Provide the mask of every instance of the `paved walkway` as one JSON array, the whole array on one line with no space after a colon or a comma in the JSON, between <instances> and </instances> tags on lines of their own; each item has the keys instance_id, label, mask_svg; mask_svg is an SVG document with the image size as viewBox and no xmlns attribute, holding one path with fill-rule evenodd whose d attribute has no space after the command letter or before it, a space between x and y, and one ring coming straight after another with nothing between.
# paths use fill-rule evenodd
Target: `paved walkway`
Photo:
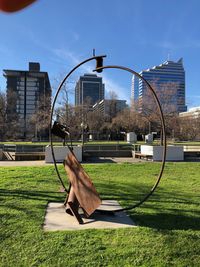
<instances>
[{"instance_id":1,"label":"paved walkway","mask_svg":"<svg viewBox=\"0 0 200 267\"><path fill-rule=\"evenodd\" d=\"M85 163L122 163L126 162L130 163L143 162L145 161L146 163L146 160L130 157L120 157L122 158L118 157L91 157L93 158L88 158L87 161L82 162Z\"/></svg>"},{"instance_id":2,"label":"paved walkway","mask_svg":"<svg viewBox=\"0 0 200 267\"><path fill-rule=\"evenodd\" d=\"M44 160L39 160L37 161L0 161L0 167L15 166L43 166L47 165Z\"/></svg>"},{"instance_id":3,"label":"paved walkway","mask_svg":"<svg viewBox=\"0 0 200 267\"><path fill-rule=\"evenodd\" d=\"M130 158L125 158L107 157L101 157L95 158L91 158L86 161L81 162L85 164L98 163L119 163L128 162L130 163L143 162L147 160L136 159L129 157ZM13 166L44 166L53 165L48 163L47 162L46 164L44 160L37 160L33 161L0 161L0 167Z\"/></svg>"}]
</instances>

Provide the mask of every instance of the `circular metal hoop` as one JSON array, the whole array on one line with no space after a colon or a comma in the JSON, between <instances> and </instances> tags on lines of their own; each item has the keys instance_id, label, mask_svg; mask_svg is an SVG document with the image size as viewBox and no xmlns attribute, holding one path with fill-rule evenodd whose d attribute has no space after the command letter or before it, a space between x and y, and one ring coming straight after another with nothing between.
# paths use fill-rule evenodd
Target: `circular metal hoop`
<instances>
[{"instance_id":1,"label":"circular metal hoop","mask_svg":"<svg viewBox=\"0 0 200 267\"><path fill-rule=\"evenodd\" d=\"M164 170L166 158L166 140L165 127L165 123L163 114L160 102L155 91L146 79L145 79L139 74L133 70L129 68L121 66L115 65L109 65L107 66L97 67L97 68L93 70L99 72L105 69L117 69L126 71L136 76L142 80L147 86L153 95L154 98L157 106L160 118L162 129L162 137L163 149L162 162L159 173L158 175L155 183L149 192L139 201L137 203L125 208L109 211L112 212L117 212L134 209L134 208L138 207L143 203L153 194L157 187L161 179ZM62 185L66 192L68 192L68 191L63 182L57 167L54 151L52 137L52 133L51 133L53 114L54 110L56 101L59 93L64 83L71 74L78 68L83 64L87 62L96 59L97 61L100 57L101 58L106 56L94 56L82 62L72 69L65 77L59 86L53 101L51 113L50 118L50 140L52 156L54 163L55 169L58 177Z\"/></svg>"},{"instance_id":2,"label":"circular metal hoop","mask_svg":"<svg viewBox=\"0 0 200 267\"><path fill-rule=\"evenodd\" d=\"M94 71L97 71L107 69L118 69L123 70L129 72L134 75L141 79L143 81L144 81L147 86L150 90L156 102L157 107L159 112L162 128L162 133L163 149L162 162L159 174L158 173L157 179L155 183L148 194L147 193L143 199L142 199L137 203L126 208L118 209L119 210L114 210L111 212L117 212L134 209L135 208L139 206L147 200L153 193L156 189L160 181L164 170L166 158L166 143L165 124L164 117L161 106L160 102L155 91L147 80L143 78L140 74L129 68L121 66L115 65L111 65L107 66L103 66L95 69Z\"/></svg>"},{"instance_id":3,"label":"circular metal hoop","mask_svg":"<svg viewBox=\"0 0 200 267\"><path fill-rule=\"evenodd\" d=\"M98 60L103 58L107 56L106 55L103 55L99 56L94 56L83 61L74 67L64 78L60 84L56 92L52 105L50 117L50 124L49 129L50 129L49 133L50 137L50 143L52 156L54 164L55 170L56 170L57 176L61 184L66 192L68 192L70 191L66 188L64 183L60 175L57 165L56 161L55 156L53 145L53 141L51 129L52 127L53 114L54 112L56 102L60 91L61 91L62 87L65 82L74 71L82 65L92 60L96 60L98 63Z\"/></svg>"}]
</instances>

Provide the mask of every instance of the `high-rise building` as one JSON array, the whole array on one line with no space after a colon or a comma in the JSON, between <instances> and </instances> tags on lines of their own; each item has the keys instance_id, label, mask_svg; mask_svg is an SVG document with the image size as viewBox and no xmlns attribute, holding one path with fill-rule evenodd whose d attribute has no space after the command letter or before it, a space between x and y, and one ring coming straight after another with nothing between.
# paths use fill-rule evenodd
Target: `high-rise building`
<instances>
[{"instance_id":1,"label":"high-rise building","mask_svg":"<svg viewBox=\"0 0 200 267\"><path fill-rule=\"evenodd\" d=\"M3 70L4 76L7 80L7 115L8 119L13 117L13 113L15 113L20 126L19 134L19 138L29 139L34 137L37 138L37 123L32 121L33 115L36 114L39 116L38 109L43 105L43 110L50 111L51 105L51 88L48 73L40 71L40 63L30 62L28 71L20 70ZM16 95L14 100L11 101L11 97L13 99L13 95ZM46 129L46 134L48 136L48 132ZM43 123L41 120L41 124Z\"/></svg>"},{"instance_id":2,"label":"high-rise building","mask_svg":"<svg viewBox=\"0 0 200 267\"><path fill-rule=\"evenodd\" d=\"M117 115L117 113L118 113L126 108L127 108L126 100L110 99L104 99L98 102L94 105L93 104L93 109L94 111L98 111L103 115L101 116L108 117L110 119L111 119Z\"/></svg>"},{"instance_id":3,"label":"high-rise building","mask_svg":"<svg viewBox=\"0 0 200 267\"><path fill-rule=\"evenodd\" d=\"M191 118L196 119L200 118L200 107L192 107L194 108L190 108L188 111L179 113L179 117L182 118Z\"/></svg>"},{"instance_id":4,"label":"high-rise building","mask_svg":"<svg viewBox=\"0 0 200 267\"><path fill-rule=\"evenodd\" d=\"M99 77L95 74L83 74L85 75L81 76L76 84L75 91L75 104L76 106L86 104L93 105L97 102L103 99L104 99L104 91L105 93L104 85L102 81L102 77Z\"/></svg>"},{"instance_id":5,"label":"high-rise building","mask_svg":"<svg viewBox=\"0 0 200 267\"><path fill-rule=\"evenodd\" d=\"M185 73L183 65L183 61L182 58L176 62L167 60L164 63L149 69L141 71L139 74L151 84L160 98L161 106L165 104L169 106L169 112L173 105L173 112L183 112L187 110L187 106L185 104ZM132 91L131 93L133 101L138 101L141 107L145 97L147 92L147 87L144 81L133 75L132 82ZM164 112L167 112L166 107Z\"/></svg>"},{"instance_id":6,"label":"high-rise building","mask_svg":"<svg viewBox=\"0 0 200 267\"><path fill-rule=\"evenodd\" d=\"M132 77L132 81L131 96L132 100L137 100L139 96L139 78L137 76L133 75Z\"/></svg>"}]
</instances>

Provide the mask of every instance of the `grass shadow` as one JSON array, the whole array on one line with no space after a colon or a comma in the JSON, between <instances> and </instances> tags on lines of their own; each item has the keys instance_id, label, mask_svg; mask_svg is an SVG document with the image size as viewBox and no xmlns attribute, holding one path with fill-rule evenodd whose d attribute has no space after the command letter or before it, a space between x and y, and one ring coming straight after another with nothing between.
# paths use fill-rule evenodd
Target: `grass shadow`
<instances>
[{"instance_id":1,"label":"grass shadow","mask_svg":"<svg viewBox=\"0 0 200 267\"><path fill-rule=\"evenodd\" d=\"M133 214L133 212L131 212L131 216L136 223L137 225L152 228L159 230L190 230L188 229L196 230L200 230L200 217L198 217L190 215L166 213L165 212L161 213L151 214Z\"/></svg>"}]
</instances>

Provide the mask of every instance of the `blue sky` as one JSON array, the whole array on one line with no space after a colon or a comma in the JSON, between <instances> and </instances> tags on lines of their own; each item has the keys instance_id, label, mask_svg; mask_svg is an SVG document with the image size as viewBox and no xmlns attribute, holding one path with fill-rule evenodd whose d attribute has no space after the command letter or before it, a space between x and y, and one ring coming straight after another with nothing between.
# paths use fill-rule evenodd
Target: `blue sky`
<instances>
[{"instance_id":1,"label":"blue sky","mask_svg":"<svg viewBox=\"0 0 200 267\"><path fill-rule=\"evenodd\" d=\"M71 70L76 64L92 55L92 49L96 48L96 54L107 54L105 65L115 64L129 67L138 72L162 63L168 59L175 61L182 57L186 74L186 101L189 107L200 106L200 88L199 84L200 60L200 0L170 0L166 1L158 0L103 0L99 1L89 0L39 0L31 6L19 12L10 14L0 13L1 36L0 43L0 67L1 71L0 82L0 88L5 89L5 80L2 76L2 69L28 69L28 61L40 62L42 71L48 71L52 83L57 78ZM127 72L106 70L103 76L107 90L114 90L120 98L130 99L131 89L131 77ZM91 63L83 66L71 79L76 79L79 75L91 71L95 65Z\"/></svg>"}]
</instances>

